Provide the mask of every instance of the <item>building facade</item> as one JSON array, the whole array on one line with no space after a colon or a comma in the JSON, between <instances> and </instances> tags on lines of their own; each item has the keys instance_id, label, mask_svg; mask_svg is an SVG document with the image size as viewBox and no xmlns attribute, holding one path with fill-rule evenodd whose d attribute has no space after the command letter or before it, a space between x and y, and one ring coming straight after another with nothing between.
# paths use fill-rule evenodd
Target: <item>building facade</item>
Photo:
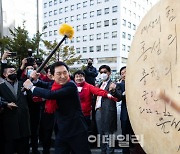
<instances>
[{"instance_id":1,"label":"building facade","mask_svg":"<svg viewBox=\"0 0 180 154\"><path fill-rule=\"evenodd\" d=\"M59 26L63 23L67 23L73 26L75 31L75 34L72 40L66 40L64 44L70 46L74 46L77 55L81 55L82 56L80 61L73 65L74 68L79 68L83 65L86 65L86 60L90 57L94 59L94 66L97 68L103 64L106 64L110 66L114 72L119 71L120 68L126 64L132 41L137 28L141 20L146 13L158 0L77 0L43 0L43 23L45 28L44 31L43 39L53 42L55 40L59 41L62 37L58 35Z\"/></svg>"}]
</instances>

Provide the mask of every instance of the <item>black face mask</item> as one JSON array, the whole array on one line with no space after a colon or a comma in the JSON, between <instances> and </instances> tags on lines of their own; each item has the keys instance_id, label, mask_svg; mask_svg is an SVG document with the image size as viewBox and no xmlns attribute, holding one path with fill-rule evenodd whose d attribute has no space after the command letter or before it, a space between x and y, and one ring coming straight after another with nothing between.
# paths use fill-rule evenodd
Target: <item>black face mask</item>
<instances>
[{"instance_id":1,"label":"black face mask","mask_svg":"<svg viewBox=\"0 0 180 154\"><path fill-rule=\"evenodd\" d=\"M92 66L92 63L88 63L88 66Z\"/></svg>"},{"instance_id":2,"label":"black face mask","mask_svg":"<svg viewBox=\"0 0 180 154\"><path fill-rule=\"evenodd\" d=\"M9 76L8 74L8 78L13 81L15 81L17 78L17 74L10 74Z\"/></svg>"}]
</instances>

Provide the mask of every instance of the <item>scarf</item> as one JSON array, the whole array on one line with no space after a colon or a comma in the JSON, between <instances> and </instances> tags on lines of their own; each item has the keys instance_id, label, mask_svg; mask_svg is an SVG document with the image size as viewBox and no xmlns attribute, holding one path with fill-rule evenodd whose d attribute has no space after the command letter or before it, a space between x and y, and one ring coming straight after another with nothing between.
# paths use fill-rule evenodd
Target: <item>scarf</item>
<instances>
[{"instance_id":1,"label":"scarf","mask_svg":"<svg viewBox=\"0 0 180 154\"><path fill-rule=\"evenodd\" d=\"M45 112L53 114L51 113L54 113L56 110L57 108L58 110L58 106L56 100L46 100L45 107ZM59 84L54 81L54 82L51 89L52 91L61 89L62 87L63 86Z\"/></svg>"}]
</instances>

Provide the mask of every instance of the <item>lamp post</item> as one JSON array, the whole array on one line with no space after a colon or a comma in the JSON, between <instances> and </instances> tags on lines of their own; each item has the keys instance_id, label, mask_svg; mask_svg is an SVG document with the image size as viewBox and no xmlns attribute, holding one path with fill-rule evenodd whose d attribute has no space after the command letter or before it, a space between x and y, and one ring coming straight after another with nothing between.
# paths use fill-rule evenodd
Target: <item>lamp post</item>
<instances>
[{"instance_id":1,"label":"lamp post","mask_svg":"<svg viewBox=\"0 0 180 154\"><path fill-rule=\"evenodd\" d=\"M2 0L0 0L0 24L1 22L0 27L0 38L4 37L3 36L3 15L2 4Z\"/></svg>"},{"instance_id":2,"label":"lamp post","mask_svg":"<svg viewBox=\"0 0 180 154\"><path fill-rule=\"evenodd\" d=\"M39 55L39 43L40 39L39 30L39 1L38 0L36 1L37 9L37 19L36 23L37 27L37 36L39 40L38 39L37 50L37 55Z\"/></svg>"}]
</instances>

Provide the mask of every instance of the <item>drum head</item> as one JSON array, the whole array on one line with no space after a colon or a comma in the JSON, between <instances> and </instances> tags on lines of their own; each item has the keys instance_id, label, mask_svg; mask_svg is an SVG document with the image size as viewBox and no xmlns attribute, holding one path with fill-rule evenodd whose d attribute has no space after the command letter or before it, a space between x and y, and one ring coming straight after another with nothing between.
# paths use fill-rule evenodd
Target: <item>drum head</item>
<instances>
[{"instance_id":1,"label":"drum head","mask_svg":"<svg viewBox=\"0 0 180 154\"><path fill-rule=\"evenodd\" d=\"M180 104L180 28L180 4L179 0L161 0L150 10L144 18L139 26L134 38L128 58L126 78L126 88L127 106L131 124L135 133L139 139L141 145L147 154L180 154L180 114L157 97L157 89L162 89L167 94Z\"/></svg>"}]
</instances>

